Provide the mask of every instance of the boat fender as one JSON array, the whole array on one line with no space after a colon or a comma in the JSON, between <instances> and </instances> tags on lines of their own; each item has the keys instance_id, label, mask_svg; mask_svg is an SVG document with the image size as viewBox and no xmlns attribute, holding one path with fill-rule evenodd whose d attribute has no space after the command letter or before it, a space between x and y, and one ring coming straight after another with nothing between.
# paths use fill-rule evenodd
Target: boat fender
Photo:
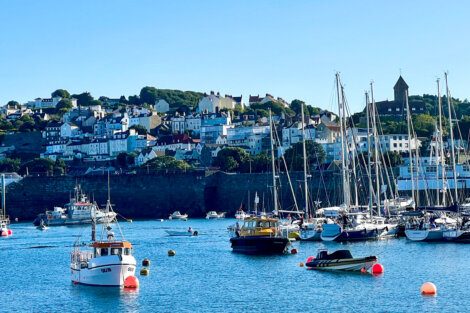
<instances>
[{"instance_id":1,"label":"boat fender","mask_svg":"<svg viewBox=\"0 0 470 313\"><path fill-rule=\"evenodd\" d=\"M193 236L198 236L198 231L194 231L193 234Z\"/></svg>"},{"instance_id":2,"label":"boat fender","mask_svg":"<svg viewBox=\"0 0 470 313\"><path fill-rule=\"evenodd\" d=\"M385 227L385 228L386 233L387 232L389 231L388 226Z\"/></svg>"},{"instance_id":3,"label":"boat fender","mask_svg":"<svg viewBox=\"0 0 470 313\"><path fill-rule=\"evenodd\" d=\"M145 268L142 268L140 271L140 275L143 276L148 276L149 274L149 269Z\"/></svg>"},{"instance_id":4,"label":"boat fender","mask_svg":"<svg viewBox=\"0 0 470 313\"><path fill-rule=\"evenodd\" d=\"M168 252L168 256L175 256L176 255L176 251L174 250L169 250Z\"/></svg>"}]
</instances>

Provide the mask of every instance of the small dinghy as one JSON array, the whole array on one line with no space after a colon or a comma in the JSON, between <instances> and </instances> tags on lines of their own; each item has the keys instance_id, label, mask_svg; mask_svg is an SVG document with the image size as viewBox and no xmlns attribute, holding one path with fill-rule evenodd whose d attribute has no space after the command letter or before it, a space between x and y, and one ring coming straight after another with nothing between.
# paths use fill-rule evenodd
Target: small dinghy
<instances>
[{"instance_id":1,"label":"small dinghy","mask_svg":"<svg viewBox=\"0 0 470 313\"><path fill-rule=\"evenodd\" d=\"M323 249L318 251L317 258L311 257L307 258L306 267L309 269L313 269L333 271L368 271L377 261L377 256L369 256L361 258L354 258L349 250L337 250L332 253L328 253L328 251Z\"/></svg>"},{"instance_id":2,"label":"small dinghy","mask_svg":"<svg viewBox=\"0 0 470 313\"><path fill-rule=\"evenodd\" d=\"M193 230L190 226L189 229L185 231L177 230L166 230L167 234L170 236L189 236L187 237L193 236L197 236L199 231Z\"/></svg>"}]
</instances>

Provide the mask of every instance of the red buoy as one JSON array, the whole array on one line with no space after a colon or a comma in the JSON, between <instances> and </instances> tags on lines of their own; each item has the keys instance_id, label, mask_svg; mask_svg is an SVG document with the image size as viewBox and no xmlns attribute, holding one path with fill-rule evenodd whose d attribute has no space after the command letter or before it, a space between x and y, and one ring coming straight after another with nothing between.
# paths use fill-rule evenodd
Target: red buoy
<instances>
[{"instance_id":1,"label":"red buoy","mask_svg":"<svg viewBox=\"0 0 470 313\"><path fill-rule=\"evenodd\" d=\"M9 236L12 235L12 230L10 229L8 229L8 234Z\"/></svg>"},{"instance_id":2,"label":"red buoy","mask_svg":"<svg viewBox=\"0 0 470 313\"><path fill-rule=\"evenodd\" d=\"M377 263L372 266L372 274L378 275L379 274L383 274L384 272L384 267L379 263Z\"/></svg>"},{"instance_id":3,"label":"red buoy","mask_svg":"<svg viewBox=\"0 0 470 313\"><path fill-rule=\"evenodd\" d=\"M133 289L139 288L139 280L134 276L128 276L124 281L124 288L128 288Z\"/></svg>"},{"instance_id":4,"label":"red buoy","mask_svg":"<svg viewBox=\"0 0 470 313\"><path fill-rule=\"evenodd\" d=\"M422 295L433 296L435 296L437 293L437 287L431 282L426 282L421 286L420 290Z\"/></svg>"},{"instance_id":5,"label":"red buoy","mask_svg":"<svg viewBox=\"0 0 470 313\"><path fill-rule=\"evenodd\" d=\"M297 252L297 249L293 248L292 250L291 248L291 254L297 254L298 250Z\"/></svg>"}]
</instances>

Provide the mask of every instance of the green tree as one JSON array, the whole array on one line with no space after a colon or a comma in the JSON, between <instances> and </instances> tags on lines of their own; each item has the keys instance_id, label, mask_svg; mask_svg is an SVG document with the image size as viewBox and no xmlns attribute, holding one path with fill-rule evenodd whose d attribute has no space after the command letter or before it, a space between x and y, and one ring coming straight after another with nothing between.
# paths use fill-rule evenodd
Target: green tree
<instances>
[{"instance_id":1,"label":"green tree","mask_svg":"<svg viewBox=\"0 0 470 313\"><path fill-rule=\"evenodd\" d=\"M285 151L284 157L288 166L290 170L298 171L303 170L303 153L302 142L298 142L290 148ZM325 162L325 153L323 147L319 144L313 141L307 140L306 144L307 164L311 166L315 167Z\"/></svg>"},{"instance_id":2,"label":"green tree","mask_svg":"<svg viewBox=\"0 0 470 313\"><path fill-rule=\"evenodd\" d=\"M123 153L119 153L116 158L116 164L121 168L127 168L130 166L134 165L135 159L135 154L133 153L129 153L121 152Z\"/></svg>"},{"instance_id":3,"label":"green tree","mask_svg":"<svg viewBox=\"0 0 470 313\"><path fill-rule=\"evenodd\" d=\"M141 104L146 103L150 104L154 104L157 99L157 90L155 87L145 86L147 87L143 87L140 92L140 98Z\"/></svg>"},{"instance_id":4,"label":"green tree","mask_svg":"<svg viewBox=\"0 0 470 313\"><path fill-rule=\"evenodd\" d=\"M24 175L28 172L30 174L36 174L49 175L53 174L56 175L60 175L65 172L66 166L63 160L54 161L50 159L44 158L36 158L21 165L19 170L19 174Z\"/></svg>"},{"instance_id":5,"label":"green tree","mask_svg":"<svg viewBox=\"0 0 470 313\"><path fill-rule=\"evenodd\" d=\"M70 97L77 99L77 104L81 106L89 106L91 101L94 100L93 96L88 92L84 92L80 94L75 94Z\"/></svg>"},{"instance_id":6,"label":"green tree","mask_svg":"<svg viewBox=\"0 0 470 313\"><path fill-rule=\"evenodd\" d=\"M251 166L251 172L256 173L264 172L272 170L271 169L271 156L264 152L259 154L252 157Z\"/></svg>"},{"instance_id":7,"label":"green tree","mask_svg":"<svg viewBox=\"0 0 470 313\"><path fill-rule=\"evenodd\" d=\"M52 98L53 97L70 98L70 94L67 90L63 89L58 89L51 93Z\"/></svg>"},{"instance_id":8,"label":"green tree","mask_svg":"<svg viewBox=\"0 0 470 313\"><path fill-rule=\"evenodd\" d=\"M139 135L145 135L147 134L147 130L143 125L137 124L138 125L134 125L130 127L130 129L134 129Z\"/></svg>"},{"instance_id":9,"label":"green tree","mask_svg":"<svg viewBox=\"0 0 470 313\"><path fill-rule=\"evenodd\" d=\"M145 168L147 168L151 170L187 170L191 168L191 166L186 162L181 160L177 160L173 157L169 156L159 156L155 158L148 161L140 167Z\"/></svg>"},{"instance_id":10,"label":"green tree","mask_svg":"<svg viewBox=\"0 0 470 313\"><path fill-rule=\"evenodd\" d=\"M302 104L304 107L304 112L305 114L309 114L309 112L306 106L305 102L297 99L296 99L291 102L290 107L297 115L301 114L301 110Z\"/></svg>"},{"instance_id":11,"label":"green tree","mask_svg":"<svg viewBox=\"0 0 470 313\"><path fill-rule=\"evenodd\" d=\"M18 125L18 130L21 132L27 132L34 131L35 129L35 122L33 118L29 115L23 115L18 121L22 123Z\"/></svg>"},{"instance_id":12,"label":"green tree","mask_svg":"<svg viewBox=\"0 0 470 313\"><path fill-rule=\"evenodd\" d=\"M216 158L214 159L213 164L214 166L219 167L222 171L231 172L246 172L250 165L250 156L244 149L237 147L228 147L219 151Z\"/></svg>"},{"instance_id":13,"label":"green tree","mask_svg":"<svg viewBox=\"0 0 470 313\"><path fill-rule=\"evenodd\" d=\"M73 108L73 107L72 103L70 99L64 99L60 100L56 107L60 114L63 114L67 112Z\"/></svg>"},{"instance_id":14,"label":"green tree","mask_svg":"<svg viewBox=\"0 0 470 313\"><path fill-rule=\"evenodd\" d=\"M0 172L16 172L19 170L20 166L20 159L16 159L6 158L2 160L0 160Z\"/></svg>"},{"instance_id":15,"label":"green tree","mask_svg":"<svg viewBox=\"0 0 470 313\"><path fill-rule=\"evenodd\" d=\"M421 137L431 137L435 129L436 122L434 118L428 114L420 114L418 115L413 115L412 120L413 118L413 123L416 134Z\"/></svg>"}]
</instances>

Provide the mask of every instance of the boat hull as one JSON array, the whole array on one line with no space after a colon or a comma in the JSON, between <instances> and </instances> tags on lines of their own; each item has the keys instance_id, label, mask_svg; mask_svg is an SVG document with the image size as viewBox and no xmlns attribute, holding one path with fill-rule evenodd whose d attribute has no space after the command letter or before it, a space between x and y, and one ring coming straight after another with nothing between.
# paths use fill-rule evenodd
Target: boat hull
<instances>
[{"instance_id":1,"label":"boat hull","mask_svg":"<svg viewBox=\"0 0 470 313\"><path fill-rule=\"evenodd\" d=\"M444 239L451 242L460 243L470 243L470 231L465 231L451 230L453 231L448 231L444 233Z\"/></svg>"},{"instance_id":2,"label":"boat hull","mask_svg":"<svg viewBox=\"0 0 470 313\"><path fill-rule=\"evenodd\" d=\"M408 239L412 241L437 242L445 240L443 236L443 231L439 229L435 230L415 230L409 229L404 231L407 238Z\"/></svg>"},{"instance_id":3,"label":"boat hull","mask_svg":"<svg viewBox=\"0 0 470 313\"><path fill-rule=\"evenodd\" d=\"M186 231L172 231L166 230L167 234L170 236L183 236L190 237L196 235L195 232L191 231L192 232Z\"/></svg>"},{"instance_id":4,"label":"boat hull","mask_svg":"<svg viewBox=\"0 0 470 313\"><path fill-rule=\"evenodd\" d=\"M244 254L249 254L253 255L260 254L260 255L267 254L283 254L287 249L289 242L289 238L280 237L248 236L243 237L235 237L230 239L231 244L233 252Z\"/></svg>"},{"instance_id":5,"label":"boat hull","mask_svg":"<svg viewBox=\"0 0 470 313\"><path fill-rule=\"evenodd\" d=\"M306 229L308 230L301 230L300 235L300 239L303 241L320 241L322 240L321 235L322 231L320 230L310 230Z\"/></svg>"},{"instance_id":6,"label":"boat hull","mask_svg":"<svg viewBox=\"0 0 470 313\"><path fill-rule=\"evenodd\" d=\"M377 240L382 233L377 229L366 229L366 228L350 230L343 230L339 225L335 224L323 224L323 230L320 235L322 241L334 241L339 242L356 241Z\"/></svg>"},{"instance_id":7,"label":"boat hull","mask_svg":"<svg viewBox=\"0 0 470 313\"><path fill-rule=\"evenodd\" d=\"M130 276L135 276L136 264L127 264L121 263L123 264L114 264L102 265L90 268L77 268L71 267L72 275L72 283L93 286L118 287L123 286L126 278Z\"/></svg>"},{"instance_id":8,"label":"boat hull","mask_svg":"<svg viewBox=\"0 0 470 313\"><path fill-rule=\"evenodd\" d=\"M350 259L344 259L322 260L314 260L306 264L307 268L319 270L332 271L355 271L368 270L377 262L377 258L374 256L370 256L370 257Z\"/></svg>"}]
</instances>

